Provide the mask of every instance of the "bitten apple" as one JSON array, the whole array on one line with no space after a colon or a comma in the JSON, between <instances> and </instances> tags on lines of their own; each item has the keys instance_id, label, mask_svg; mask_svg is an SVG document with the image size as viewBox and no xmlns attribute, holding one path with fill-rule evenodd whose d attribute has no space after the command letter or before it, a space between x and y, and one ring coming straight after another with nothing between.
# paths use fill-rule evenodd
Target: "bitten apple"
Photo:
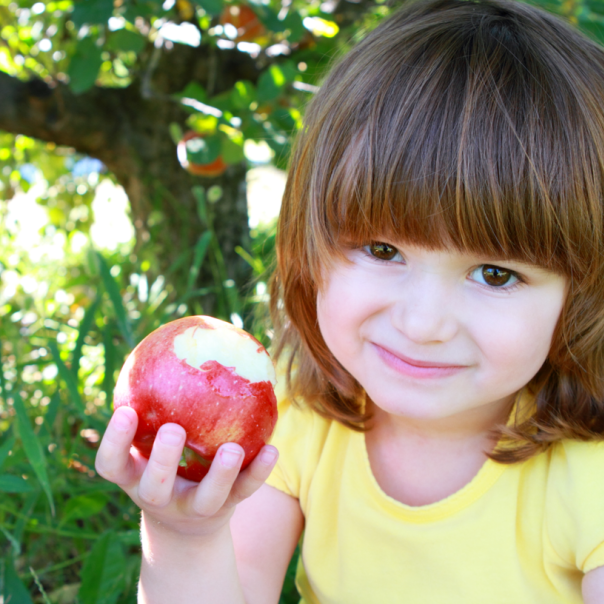
<instances>
[{"instance_id":1,"label":"bitten apple","mask_svg":"<svg viewBox=\"0 0 604 604\"><path fill-rule=\"evenodd\" d=\"M206 474L219 447L226 442L234 442L241 445L245 453L242 469L250 463L270 437L277 419L277 406L273 387L276 381L274 367L266 350L254 337L230 324L207 316L192 316L168 323L150 334L132 351L120 373L114 393L114 408L126 405L136 410L140 420L133 444L144 456L149 457L156 434L161 425L170 422L180 424L187 431L184 457L177 474L194 481L200 481Z\"/></svg>"}]
</instances>

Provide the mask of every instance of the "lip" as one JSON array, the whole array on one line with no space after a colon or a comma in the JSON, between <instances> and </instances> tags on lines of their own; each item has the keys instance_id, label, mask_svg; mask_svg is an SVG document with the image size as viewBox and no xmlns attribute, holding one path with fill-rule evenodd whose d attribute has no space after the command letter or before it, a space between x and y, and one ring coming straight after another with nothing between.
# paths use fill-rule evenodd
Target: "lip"
<instances>
[{"instance_id":1,"label":"lip","mask_svg":"<svg viewBox=\"0 0 604 604\"><path fill-rule=\"evenodd\" d=\"M380 358L390 367L399 373L412 377L421 378L430 378L447 377L458 373L468 366L462 365L455 365L447 363L438 363L413 359L375 343L372 344Z\"/></svg>"}]
</instances>

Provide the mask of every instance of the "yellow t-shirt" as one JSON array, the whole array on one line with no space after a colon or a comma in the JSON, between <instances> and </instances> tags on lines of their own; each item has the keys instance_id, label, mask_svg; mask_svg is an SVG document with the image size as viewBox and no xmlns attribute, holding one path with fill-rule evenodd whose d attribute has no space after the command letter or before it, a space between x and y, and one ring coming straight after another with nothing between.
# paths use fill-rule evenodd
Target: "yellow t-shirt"
<instances>
[{"instance_id":1,"label":"yellow t-shirt","mask_svg":"<svg viewBox=\"0 0 604 604\"><path fill-rule=\"evenodd\" d=\"M307 409L296 407L286 399L280 401L278 426L271 442L280 450L280 459L267 484L299 499L305 519L302 553L297 572L297 585L304 604L581 604L581 581L584 573L604 564L604 443L569 441L560 442L544 453L510 467L488 460L469 484L440 502L418 507L407 506L384 494L371 472L363 434L350 430Z\"/></svg>"}]
</instances>

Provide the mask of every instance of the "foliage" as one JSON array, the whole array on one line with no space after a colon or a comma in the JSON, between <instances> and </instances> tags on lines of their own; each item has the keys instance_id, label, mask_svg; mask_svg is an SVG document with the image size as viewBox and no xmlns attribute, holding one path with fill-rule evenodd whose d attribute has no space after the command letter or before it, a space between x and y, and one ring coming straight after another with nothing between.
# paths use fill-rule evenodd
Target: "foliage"
<instances>
[{"instance_id":1,"label":"foliage","mask_svg":"<svg viewBox=\"0 0 604 604\"><path fill-rule=\"evenodd\" d=\"M22 136L0 133L0 363L0 595L18 602L66 602L131 604L135 601L140 555L137 508L119 489L94 474L94 455L111 410L112 392L118 370L131 348L154 328L189 311L199 312L196 274L206 266L214 273L213 287L220 301L216 315L243 324L265 343L271 343L266 317L266 276L272 261L274 231L270 225L253 230L252 251L238 250L252 268L256 281L252 296L244 297L229 283L213 225L213 208L220 196L218 189L194 188L202 230L194 248L183 251L168 272L160 273L152 229L148 241L133 241L132 231L100 254L94 230L99 211L95 205L100 190L113 180L103 166L70 150ZM385 3L370 2L348 22L337 12L338 2L268 0L251 4L262 26L252 41L237 40L245 34L221 22L223 12L237 4L215 0L94 0L70 1L0 0L0 69L24 80L36 75L50 84L65 81L79 94L93 87L126 87L135 82L148 86L158 54L177 44L190 43L195 30L209 48L237 47L261 66L258 80L238 80L231 89L217 95L193 80L173 98L191 111L187 127L215 137L211 153L221 152L227 162L237 162L262 144L271 149L276 165L285 165L291 133L301 127L304 105L328 61L391 10ZM604 2L599 0L535 0L535 4L564 15L598 40L603 40ZM288 573L281 604L296 602L292 564ZM186 280L174 283L169 277L182 266L188 267ZM183 134L177 125L171 131L176 142ZM114 206L105 206L105 215L115 214Z\"/></svg>"}]
</instances>

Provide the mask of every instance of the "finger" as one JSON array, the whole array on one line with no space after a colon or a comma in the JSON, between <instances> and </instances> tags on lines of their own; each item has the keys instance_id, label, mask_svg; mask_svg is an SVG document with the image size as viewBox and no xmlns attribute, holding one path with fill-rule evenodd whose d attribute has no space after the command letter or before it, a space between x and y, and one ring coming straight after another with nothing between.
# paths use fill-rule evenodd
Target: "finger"
<instances>
[{"instance_id":1,"label":"finger","mask_svg":"<svg viewBox=\"0 0 604 604\"><path fill-rule=\"evenodd\" d=\"M130 454L130 450L137 427L138 419L136 412L131 408L126 406L116 409L109 423L98 450L95 462L96 471L104 478L121 486L131 483L135 478L135 466Z\"/></svg>"},{"instance_id":2,"label":"finger","mask_svg":"<svg viewBox=\"0 0 604 604\"><path fill-rule=\"evenodd\" d=\"M233 485L239 473L244 457L244 451L240 445L233 443L227 443L220 447L213 461L209 471L198 487L190 492L192 500L188 502L195 514L202 516L213 516L222 508L229 495Z\"/></svg>"},{"instance_id":3,"label":"finger","mask_svg":"<svg viewBox=\"0 0 604 604\"><path fill-rule=\"evenodd\" d=\"M149 461L143 473L138 488L138 495L141 501L149 505L162 507L168 504L171 499L177 471L182 454L186 436L185 430L179 424L165 424L159 429L155 439Z\"/></svg>"},{"instance_id":4,"label":"finger","mask_svg":"<svg viewBox=\"0 0 604 604\"><path fill-rule=\"evenodd\" d=\"M274 446L266 445L260 451L256 457L248 467L240 473L235 482L231 491L229 498L226 503L229 507L237 504L252 495L268 478L278 459L278 451Z\"/></svg>"}]
</instances>

